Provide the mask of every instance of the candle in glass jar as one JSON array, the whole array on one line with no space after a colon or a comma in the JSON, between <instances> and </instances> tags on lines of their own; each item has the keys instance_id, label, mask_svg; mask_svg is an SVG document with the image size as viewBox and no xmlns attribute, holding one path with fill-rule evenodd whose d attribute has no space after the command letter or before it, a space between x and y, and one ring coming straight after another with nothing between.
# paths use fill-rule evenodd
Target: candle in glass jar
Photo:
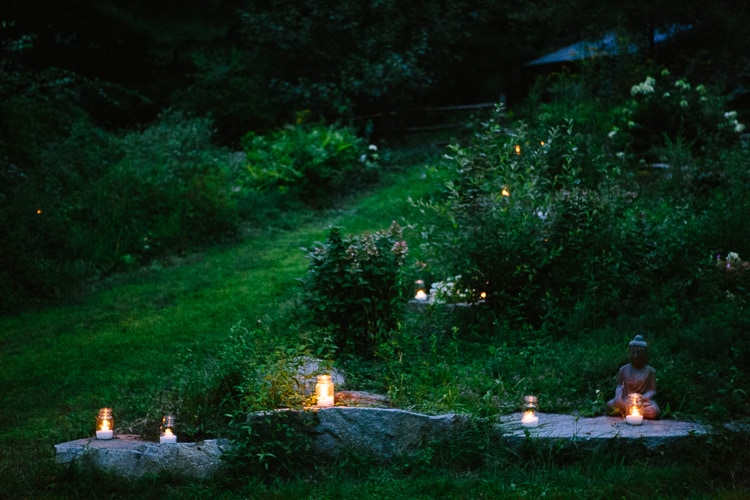
<instances>
[{"instance_id":1,"label":"candle in glass jar","mask_svg":"<svg viewBox=\"0 0 750 500\"><path fill-rule=\"evenodd\" d=\"M97 418L96 438L100 440L109 440L113 438L114 431L113 430L114 425L112 415L112 410L109 408L103 408L99 410L99 415Z\"/></svg>"},{"instance_id":2,"label":"candle in glass jar","mask_svg":"<svg viewBox=\"0 0 750 500\"><path fill-rule=\"evenodd\" d=\"M538 406L538 400L536 396L530 395L524 396L524 410L521 422L524 427L534 427L538 426L539 422L539 418L536 414Z\"/></svg>"},{"instance_id":3,"label":"candle in glass jar","mask_svg":"<svg viewBox=\"0 0 750 500\"><path fill-rule=\"evenodd\" d=\"M626 416L626 422L631 425L642 425L643 421L643 417L637 408L633 407L630 414Z\"/></svg>"},{"instance_id":4,"label":"candle in glass jar","mask_svg":"<svg viewBox=\"0 0 750 500\"><path fill-rule=\"evenodd\" d=\"M317 378L316 391L317 407L329 407L334 405L334 386L330 375L319 375Z\"/></svg>"},{"instance_id":5,"label":"candle in glass jar","mask_svg":"<svg viewBox=\"0 0 750 500\"><path fill-rule=\"evenodd\" d=\"M643 404L642 395L638 393L629 393L628 396L628 402L629 414L627 414L625 419L628 424L637 426L643 424L643 416L641 412L642 404Z\"/></svg>"},{"instance_id":6,"label":"candle in glass jar","mask_svg":"<svg viewBox=\"0 0 750 500\"><path fill-rule=\"evenodd\" d=\"M172 444L177 442L177 437L174 433L176 419L174 415L167 415L163 417L162 422L160 436L160 444Z\"/></svg>"}]
</instances>

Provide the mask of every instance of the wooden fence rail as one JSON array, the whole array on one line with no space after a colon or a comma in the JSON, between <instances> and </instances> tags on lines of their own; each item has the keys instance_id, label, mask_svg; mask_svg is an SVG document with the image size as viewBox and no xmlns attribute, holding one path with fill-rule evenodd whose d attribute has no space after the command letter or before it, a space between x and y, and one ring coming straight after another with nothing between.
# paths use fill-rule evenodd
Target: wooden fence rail
<instances>
[{"instance_id":1,"label":"wooden fence rail","mask_svg":"<svg viewBox=\"0 0 750 500\"><path fill-rule=\"evenodd\" d=\"M472 113L488 111L495 108L498 104L493 102L484 102L480 103L457 105L413 108L402 111L393 111L360 116L354 118L355 125L362 127L369 123L375 136L388 138L401 137L408 135L456 130L466 127L472 118Z\"/></svg>"}]
</instances>

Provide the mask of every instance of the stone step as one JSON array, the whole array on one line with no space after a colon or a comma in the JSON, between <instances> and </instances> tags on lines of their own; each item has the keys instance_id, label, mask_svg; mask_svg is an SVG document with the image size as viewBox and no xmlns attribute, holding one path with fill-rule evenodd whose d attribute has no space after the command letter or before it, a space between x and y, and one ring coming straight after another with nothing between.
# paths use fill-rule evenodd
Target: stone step
<instances>
[{"instance_id":1,"label":"stone step","mask_svg":"<svg viewBox=\"0 0 750 500\"><path fill-rule=\"evenodd\" d=\"M213 476L222 465L221 455L228 449L229 442L225 440L208 440L191 443L162 444L142 440L138 435L122 434L108 440L100 440L93 437L81 439L55 445L57 463L82 468L89 468L128 478L138 478L151 475L172 474L189 478L203 479Z\"/></svg>"},{"instance_id":2,"label":"stone step","mask_svg":"<svg viewBox=\"0 0 750 500\"><path fill-rule=\"evenodd\" d=\"M552 414L538 413L539 423L538 427L524 427L521 423L521 412L500 417L499 426L504 436L510 438L525 438L527 431L530 438L561 439L575 441L588 441L617 439L636 440L651 448L663 445L675 440L691 436L704 435L710 432L710 427L690 422L664 419L660 420L643 420L642 425L630 425L621 417L600 416L589 418L560 414Z\"/></svg>"},{"instance_id":3,"label":"stone step","mask_svg":"<svg viewBox=\"0 0 750 500\"><path fill-rule=\"evenodd\" d=\"M421 447L449 439L465 430L470 419L467 415L453 414L432 416L393 408L335 406L304 411L284 410L284 415L293 414L311 438L313 454L322 457L335 457L341 454L354 453L358 456L386 461L418 451ZM141 440L137 435L119 435L111 440L83 439L55 445L58 463L101 470L129 478L166 473L196 478L206 478L216 473L222 465L221 456L231 446L227 440L209 440L193 443L160 444ZM522 427L520 412L500 417L494 425L498 442L511 446L528 439L543 440L563 440L568 443L585 442L603 444L610 440L621 440L637 442L651 448L668 445L676 440L710 433L712 428L694 423L674 420L646 420L639 426L628 425L623 418L602 416L593 418L585 418L569 415L538 413L539 425L535 427ZM248 415L248 421L255 419L263 420L279 411Z\"/></svg>"}]
</instances>

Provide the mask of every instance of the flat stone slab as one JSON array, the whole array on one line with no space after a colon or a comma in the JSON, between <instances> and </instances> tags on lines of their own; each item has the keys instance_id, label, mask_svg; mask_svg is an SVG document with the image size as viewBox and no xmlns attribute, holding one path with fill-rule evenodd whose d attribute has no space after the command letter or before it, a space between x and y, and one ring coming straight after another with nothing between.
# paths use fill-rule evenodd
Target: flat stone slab
<instances>
[{"instance_id":1,"label":"flat stone slab","mask_svg":"<svg viewBox=\"0 0 750 500\"><path fill-rule=\"evenodd\" d=\"M201 479L211 477L222 465L221 456L228 447L228 442L224 440L208 440L192 443L161 444L142 440L136 435L118 435L112 440L99 440L95 438L86 438L55 445L57 463L92 468L128 478L136 478L150 475L169 474Z\"/></svg>"},{"instance_id":2,"label":"flat stone slab","mask_svg":"<svg viewBox=\"0 0 750 500\"><path fill-rule=\"evenodd\" d=\"M697 435L704 435L710 432L710 427L694 423L674 420L644 420L642 425L634 426L626 423L624 418L618 417L602 416L590 418L580 417L571 415L538 413L539 425L535 427L523 427L521 423L521 412L500 417L499 425L505 436L513 438L521 438L526 436L526 430L530 437L553 439L579 440L583 441L616 439L635 440L642 442L649 448L660 446L676 439Z\"/></svg>"},{"instance_id":3,"label":"flat stone slab","mask_svg":"<svg viewBox=\"0 0 750 500\"><path fill-rule=\"evenodd\" d=\"M298 413L312 439L312 450L317 456L332 457L350 453L363 457L387 460L414 452L433 442L448 439L456 432L460 432L469 420L468 416L456 414L431 416L392 408L334 406ZM104 471L128 478L162 474L171 474L201 479L215 475L222 466L222 454L229 450L230 443L226 440L209 440L193 443L160 444L141 440L137 435L119 435L113 440L82 439L56 445L57 462ZM636 442L652 449L689 437L710 434L711 427L689 422L672 420L645 420L641 426L628 425L623 418L605 416L586 418L570 415L539 413L539 425L535 427L522 427L520 412L499 417L495 427L498 439L512 445L528 439L549 439L575 443L606 444L608 440L622 440ZM267 413L259 413L255 417L262 417Z\"/></svg>"}]
</instances>

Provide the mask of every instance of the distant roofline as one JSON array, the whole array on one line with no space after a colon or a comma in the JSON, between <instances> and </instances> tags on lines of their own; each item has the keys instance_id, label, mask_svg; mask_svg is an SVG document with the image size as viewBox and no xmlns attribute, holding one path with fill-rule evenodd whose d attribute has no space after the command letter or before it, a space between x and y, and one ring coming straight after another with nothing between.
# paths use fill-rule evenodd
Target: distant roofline
<instances>
[{"instance_id":1,"label":"distant roofline","mask_svg":"<svg viewBox=\"0 0 750 500\"><path fill-rule=\"evenodd\" d=\"M602 38L596 41L581 41L558 50L533 60L525 64L525 66L535 66L589 59L605 56L611 56L618 55L622 50L621 46L617 43L617 38L615 32L607 32ZM692 25L674 25L665 30L656 30L654 37L654 43L659 44L666 42L680 33L692 30ZM634 53L638 51L636 44L628 44L624 52L629 53Z\"/></svg>"}]
</instances>

